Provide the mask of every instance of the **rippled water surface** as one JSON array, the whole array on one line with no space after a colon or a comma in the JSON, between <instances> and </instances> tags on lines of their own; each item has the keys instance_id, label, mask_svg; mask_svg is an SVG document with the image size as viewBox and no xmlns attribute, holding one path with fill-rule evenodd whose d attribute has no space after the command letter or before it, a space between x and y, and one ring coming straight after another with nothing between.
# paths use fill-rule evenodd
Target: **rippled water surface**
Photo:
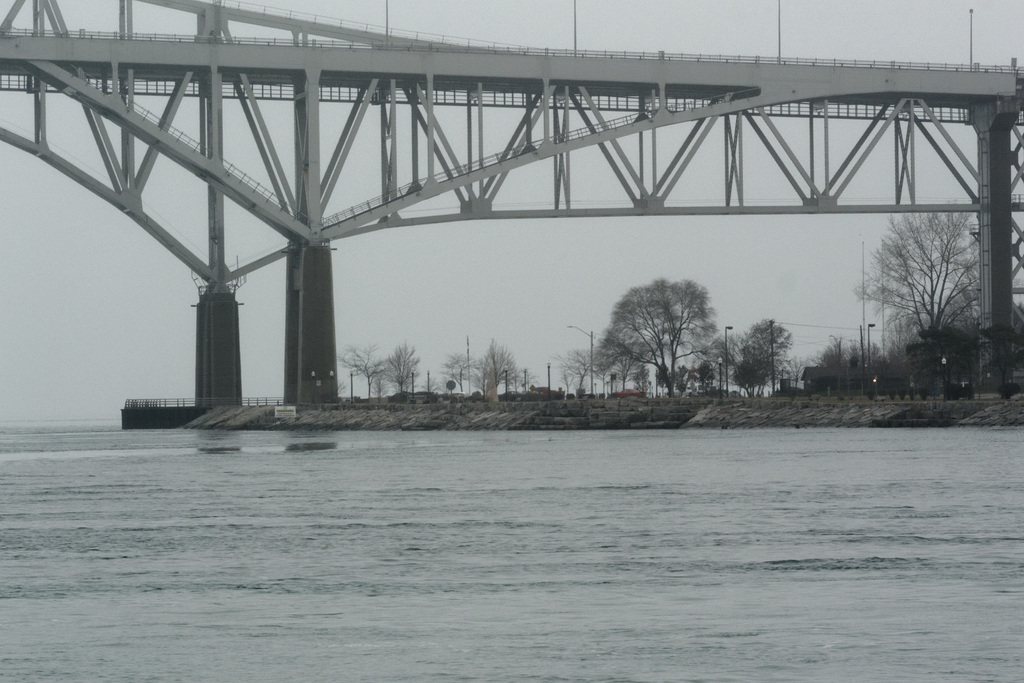
<instances>
[{"instance_id":1,"label":"rippled water surface","mask_svg":"<svg viewBox=\"0 0 1024 683\"><path fill-rule=\"evenodd\" d=\"M463 681L1015 681L1024 667L1024 430L806 430L633 433L344 434L125 432L77 426L0 425L0 680L211 681Z\"/></svg>"}]
</instances>

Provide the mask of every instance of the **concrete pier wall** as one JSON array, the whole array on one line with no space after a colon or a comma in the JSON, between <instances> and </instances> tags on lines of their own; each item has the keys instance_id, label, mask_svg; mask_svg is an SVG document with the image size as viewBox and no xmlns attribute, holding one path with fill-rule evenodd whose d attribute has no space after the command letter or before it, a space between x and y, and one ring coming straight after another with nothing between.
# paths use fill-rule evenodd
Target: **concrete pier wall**
<instances>
[{"instance_id":1,"label":"concrete pier wall","mask_svg":"<svg viewBox=\"0 0 1024 683\"><path fill-rule=\"evenodd\" d=\"M288 290L286 294L286 328L284 398L286 403L329 403L337 401L337 362L331 251L329 246L305 246L291 249L288 256Z\"/></svg>"},{"instance_id":2,"label":"concrete pier wall","mask_svg":"<svg viewBox=\"0 0 1024 683\"><path fill-rule=\"evenodd\" d=\"M242 395L239 323L239 307L234 293L228 292L223 293L207 292L201 295L197 306L195 398L197 403L224 404L240 404Z\"/></svg>"}]
</instances>

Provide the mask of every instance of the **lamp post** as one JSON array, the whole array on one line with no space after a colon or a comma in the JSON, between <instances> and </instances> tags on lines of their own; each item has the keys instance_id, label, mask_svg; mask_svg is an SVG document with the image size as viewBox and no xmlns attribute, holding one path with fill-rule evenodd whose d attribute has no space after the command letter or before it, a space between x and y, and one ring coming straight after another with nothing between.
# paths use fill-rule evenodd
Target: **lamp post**
<instances>
[{"instance_id":1,"label":"lamp post","mask_svg":"<svg viewBox=\"0 0 1024 683\"><path fill-rule=\"evenodd\" d=\"M725 329L725 396L729 397L729 358L728 335L728 331L732 330L734 326L726 326Z\"/></svg>"},{"instance_id":2,"label":"lamp post","mask_svg":"<svg viewBox=\"0 0 1024 683\"><path fill-rule=\"evenodd\" d=\"M567 328L575 329L589 336L590 340L589 370L590 374L590 395L594 394L594 335L593 331L588 332L574 325L568 325Z\"/></svg>"},{"instance_id":3,"label":"lamp post","mask_svg":"<svg viewBox=\"0 0 1024 683\"><path fill-rule=\"evenodd\" d=\"M354 402L354 372L350 370L350 402Z\"/></svg>"},{"instance_id":4,"label":"lamp post","mask_svg":"<svg viewBox=\"0 0 1024 683\"><path fill-rule=\"evenodd\" d=\"M551 398L551 364L549 361L547 364L547 398L550 402Z\"/></svg>"},{"instance_id":5,"label":"lamp post","mask_svg":"<svg viewBox=\"0 0 1024 683\"><path fill-rule=\"evenodd\" d=\"M948 400L948 391L947 370L947 360L946 356L942 356L941 360L942 370L943 392L943 399L944 401Z\"/></svg>"},{"instance_id":6,"label":"lamp post","mask_svg":"<svg viewBox=\"0 0 1024 683\"><path fill-rule=\"evenodd\" d=\"M778 16L777 24L778 38L778 56L777 60L781 65L781 57L782 49L781 51L782 32L781 9L781 0L777 0Z\"/></svg>"},{"instance_id":7,"label":"lamp post","mask_svg":"<svg viewBox=\"0 0 1024 683\"><path fill-rule=\"evenodd\" d=\"M577 5L577 0L572 0L572 54L577 53Z\"/></svg>"},{"instance_id":8,"label":"lamp post","mask_svg":"<svg viewBox=\"0 0 1024 683\"><path fill-rule=\"evenodd\" d=\"M970 60L970 69L973 70L974 61L973 56L973 18L974 10L972 7L969 11L970 21L970 50L969 54Z\"/></svg>"}]
</instances>

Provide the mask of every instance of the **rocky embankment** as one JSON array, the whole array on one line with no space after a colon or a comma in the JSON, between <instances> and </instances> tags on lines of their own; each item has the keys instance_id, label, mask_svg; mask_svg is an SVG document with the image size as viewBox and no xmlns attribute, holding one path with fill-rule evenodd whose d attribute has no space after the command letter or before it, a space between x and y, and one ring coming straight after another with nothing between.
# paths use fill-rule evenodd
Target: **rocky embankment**
<instances>
[{"instance_id":1,"label":"rocky embankment","mask_svg":"<svg viewBox=\"0 0 1024 683\"><path fill-rule=\"evenodd\" d=\"M880 401L874 402L755 400L739 400L706 407L687 423L687 428L726 428L730 429L774 427L809 428L853 428L860 427L893 428L972 426L1024 426L1024 401L968 401L946 402L939 401L899 402Z\"/></svg>"},{"instance_id":2,"label":"rocky embankment","mask_svg":"<svg viewBox=\"0 0 1024 683\"><path fill-rule=\"evenodd\" d=\"M495 431L508 430L567 430L796 428L881 427L1024 426L1024 401L897 402L754 400L732 400L720 403L699 399L602 399L527 403L460 403L421 405L372 404L343 404L300 408L295 419L275 419L273 407L236 407L216 409L189 424L188 428L233 430L412 431L441 430Z\"/></svg>"}]
</instances>

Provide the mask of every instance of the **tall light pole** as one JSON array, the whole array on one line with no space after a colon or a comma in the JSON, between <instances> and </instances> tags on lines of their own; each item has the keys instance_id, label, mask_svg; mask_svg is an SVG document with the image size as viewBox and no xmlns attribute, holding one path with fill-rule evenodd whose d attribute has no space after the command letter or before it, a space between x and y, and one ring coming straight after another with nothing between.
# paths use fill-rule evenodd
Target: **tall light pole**
<instances>
[{"instance_id":1,"label":"tall light pole","mask_svg":"<svg viewBox=\"0 0 1024 683\"><path fill-rule=\"evenodd\" d=\"M572 54L577 53L577 5L577 0L572 0Z\"/></svg>"},{"instance_id":2,"label":"tall light pole","mask_svg":"<svg viewBox=\"0 0 1024 683\"><path fill-rule=\"evenodd\" d=\"M729 358L728 335L728 331L732 330L734 326L726 326L725 329L725 396L729 397Z\"/></svg>"},{"instance_id":3,"label":"tall light pole","mask_svg":"<svg viewBox=\"0 0 1024 683\"><path fill-rule=\"evenodd\" d=\"M589 361L590 383L590 394L593 395L594 391L594 335L593 331L588 332L578 327L572 325L568 325L567 328L575 329L590 337L590 352Z\"/></svg>"},{"instance_id":4,"label":"tall light pole","mask_svg":"<svg viewBox=\"0 0 1024 683\"><path fill-rule=\"evenodd\" d=\"M777 26L778 34L778 58L777 62L781 64L781 57L782 49L781 51L782 32L781 9L781 0L777 0L778 14Z\"/></svg>"},{"instance_id":5,"label":"tall light pole","mask_svg":"<svg viewBox=\"0 0 1024 683\"><path fill-rule=\"evenodd\" d=\"M974 59L973 58L973 18L974 10L972 7L969 11L970 21L970 53L969 51L970 62L969 62L971 70L973 70Z\"/></svg>"}]
</instances>

